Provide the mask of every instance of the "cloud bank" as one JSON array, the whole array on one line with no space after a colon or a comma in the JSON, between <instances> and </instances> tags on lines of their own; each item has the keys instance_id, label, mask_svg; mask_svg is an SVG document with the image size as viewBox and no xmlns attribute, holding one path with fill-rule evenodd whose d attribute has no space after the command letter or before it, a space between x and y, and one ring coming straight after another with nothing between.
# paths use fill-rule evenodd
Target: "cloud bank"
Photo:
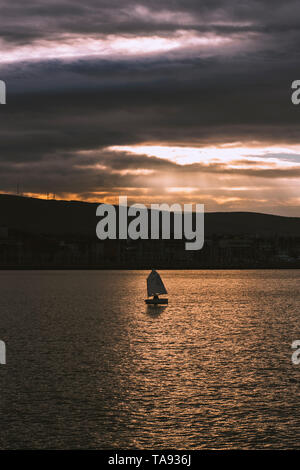
<instances>
[{"instance_id":1,"label":"cloud bank","mask_svg":"<svg viewBox=\"0 0 300 470\"><path fill-rule=\"evenodd\" d=\"M298 77L300 34L297 20L300 8L299 2L259 1L132 1L43 1L13 2L2 0L0 23L0 78L8 82L7 106L1 106L0 147L1 192L14 192L18 183L26 194L44 195L48 192L56 193L58 197L94 200L113 200L120 194L129 194L133 201L150 203L156 201L193 202L206 203L206 210L254 210L289 215L299 215L300 140L299 109L291 104L291 83Z\"/></svg>"}]
</instances>

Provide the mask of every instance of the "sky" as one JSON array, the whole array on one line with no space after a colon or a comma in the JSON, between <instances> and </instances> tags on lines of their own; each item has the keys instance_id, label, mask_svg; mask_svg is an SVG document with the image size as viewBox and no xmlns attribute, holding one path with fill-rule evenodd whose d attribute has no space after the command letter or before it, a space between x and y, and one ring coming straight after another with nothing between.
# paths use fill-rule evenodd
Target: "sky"
<instances>
[{"instance_id":1,"label":"sky","mask_svg":"<svg viewBox=\"0 0 300 470\"><path fill-rule=\"evenodd\" d=\"M7 84L7 105L0 105L0 192L15 194L17 189L27 196L46 197L47 193L56 194L56 198L116 203L119 196L127 195L130 203L197 203L205 205L205 211L252 211L300 217L300 108L291 103L291 83L299 78L300 30L299 25L300 5L299 1L167 0L130 1L114 0L57 1L32 0L22 1L0 0L0 78Z\"/></svg>"}]
</instances>

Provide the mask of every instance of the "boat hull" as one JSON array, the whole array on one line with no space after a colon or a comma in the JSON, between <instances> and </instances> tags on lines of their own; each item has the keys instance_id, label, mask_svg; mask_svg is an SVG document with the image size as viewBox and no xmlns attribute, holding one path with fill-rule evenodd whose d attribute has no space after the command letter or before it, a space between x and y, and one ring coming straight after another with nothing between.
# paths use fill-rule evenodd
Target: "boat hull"
<instances>
[{"instance_id":1,"label":"boat hull","mask_svg":"<svg viewBox=\"0 0 300 470\"><path fill-rule=\"evenodd\" d=\"M145 299L145 303L148 304L156 305L161 304L168 304L168 299L164 298L159 298L157 299Z\"/></svg>"}]
</instances>

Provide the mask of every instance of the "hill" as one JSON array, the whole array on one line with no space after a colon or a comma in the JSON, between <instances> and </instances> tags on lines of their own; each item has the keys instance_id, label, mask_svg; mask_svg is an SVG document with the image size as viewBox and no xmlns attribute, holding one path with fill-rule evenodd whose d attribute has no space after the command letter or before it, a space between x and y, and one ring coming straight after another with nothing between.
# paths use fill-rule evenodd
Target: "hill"
<instances>
[{"instance_id":1,"label":"hill","mask_svg":"<svg viewBox=\"0 0 300 470\"><path fill-rule=\"evenodd\" d=\"M61 235L82 235L95 236L95 230L97 221L96 214L96 208L100 203L93 203L74 201L47 200L0 194L0 211L1 217L0 226L5 226L11 229L34 234ZM267 237L272 236L300 236L300 218L279 216L252 212L216 212L205 214L205 237L215 234L222 235L230 234L235 235L262 235Z\"/></svg>"}]
</instances>

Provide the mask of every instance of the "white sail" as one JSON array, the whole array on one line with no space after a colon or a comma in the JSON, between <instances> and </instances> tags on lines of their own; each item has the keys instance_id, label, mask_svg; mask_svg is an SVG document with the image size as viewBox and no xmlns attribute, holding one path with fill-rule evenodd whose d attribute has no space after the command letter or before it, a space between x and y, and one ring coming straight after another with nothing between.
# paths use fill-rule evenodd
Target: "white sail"
<instances>
[{"instance_id":1,"label":"white sail","mask_svg":"<svg viewBox=\"0 0 300 470\"><path fill-rule=\"evenodd\" d=\"M167 294L167 291L159 274L154 270L152 270L147 279L147 288L148 296L152 296L162 294Z\"/></svg>"}]
</instances>

